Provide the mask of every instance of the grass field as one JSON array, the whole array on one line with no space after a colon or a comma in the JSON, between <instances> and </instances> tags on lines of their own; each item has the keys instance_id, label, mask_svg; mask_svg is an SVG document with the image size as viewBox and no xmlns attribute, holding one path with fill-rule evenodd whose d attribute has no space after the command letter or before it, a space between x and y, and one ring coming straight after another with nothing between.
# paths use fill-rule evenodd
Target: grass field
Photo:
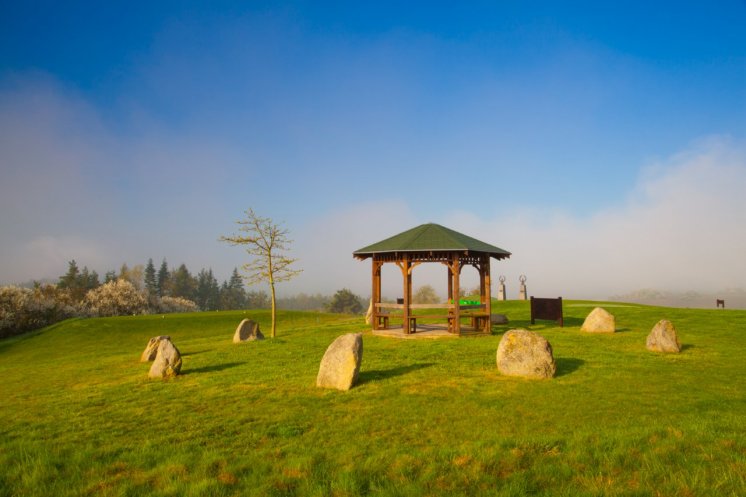
<instances>
[{"instance_id":1,"label":"grass field","mask_svg":"<svg viewBox=\"0 0 746 497\"><path fill-rule=\"evenodd\" d=\"M347 393L314 388L319 362L328 344L339 334L366 330L361 317L281 311L277 339L237 345L230 342L238 321L248 315L269 329L268 312L234 312L71 320L25 336L0 341L0 496L159 495L303 495L332 496L509 495L746 496L746 311L692 310L609 304L620 332L613 335L583 335L578 328L595 303L566 301L564 329L545 322L530 327L527 302L499 303L494 311L508 314L512 324L495 328L492 336L432 341L410 341L364 335L364 353L359 385ZM558 366L557 377L544 382L502 377L496 369L495 354L501 335L512 327L528 327L550 340ZM147 380L148 365L137 362L150 336L168 334L183 354L183 375L171 381ZM662 317L674 321L685 349L678 356L646 352L645 336Z\"/></svg>"}]
</instances>

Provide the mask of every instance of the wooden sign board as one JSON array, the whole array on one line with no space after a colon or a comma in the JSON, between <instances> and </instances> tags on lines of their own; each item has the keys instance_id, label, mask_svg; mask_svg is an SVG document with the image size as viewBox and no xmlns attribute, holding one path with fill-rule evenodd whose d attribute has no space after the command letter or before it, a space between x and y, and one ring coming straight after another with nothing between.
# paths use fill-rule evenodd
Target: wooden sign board
<instances>
[{"instance_id":1,"label":"wooden sign board","mask_svg":"<svg viewBox=\"0 0 746 497\"><path fill-rule=\"evenodd\" d=\"M530 300L531 304L531 325L535 324L536 319L557 321L562 328L563 326L563 321L562 298L536 298L531 296Z\"/></svg>"}]
</instances>

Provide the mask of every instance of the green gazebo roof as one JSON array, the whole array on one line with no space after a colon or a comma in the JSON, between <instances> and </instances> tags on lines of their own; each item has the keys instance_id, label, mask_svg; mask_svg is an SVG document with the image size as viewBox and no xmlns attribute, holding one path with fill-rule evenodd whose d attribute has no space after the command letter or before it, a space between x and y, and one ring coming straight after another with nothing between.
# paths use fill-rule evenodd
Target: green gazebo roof
<instances>
[{"instance_id":1,"label":"green gazebo roof","mask_svg":"<svg viewBox=\"0 0 746 497\"><path fill-rule=\"evenodd\" d=\"M353 252L353 256L360 259L364 259L375 254L403 252L444 252L465 251L477 253L485 253L499 260L510 257L511 253L502 249L437 224L427 223L416 227Z\"/></svg>"}]
</instances>

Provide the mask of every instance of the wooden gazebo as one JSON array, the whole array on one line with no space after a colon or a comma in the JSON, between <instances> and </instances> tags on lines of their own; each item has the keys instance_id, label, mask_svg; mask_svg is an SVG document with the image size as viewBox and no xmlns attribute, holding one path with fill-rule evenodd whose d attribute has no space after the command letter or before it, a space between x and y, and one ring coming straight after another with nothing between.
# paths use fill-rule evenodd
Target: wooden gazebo
<instances>
[{"instance_id":1,"label":"wooden gazebo","mask_svg":"<svg viewBox=\"0 0 746 497\"><path fill-rule=\"evenodd\" d=\"M352 255L359 260L372 259L372 277L373 329L377 330L388 327L389 320L400 316L391 314L390 310L401 310L402 328L405 334L417 332L417 319L447 319L449 333L462 335L461 318L469 316L474 330L490 334L491 299L490 278L490 258L499 260L508 258L511 254L504 250L437 224L430 223L421 225L399 234L355 251ZM412 304L412 273L414 268L424 262L443 263L447 268L448 302L441 304ZM394 263L400 268L403 280L403 298L395 304L381 303L381 268L386 263ZM473 265L479 273L480 295L478 302L460 302L459 295L461 269L466 265ZM437 309L446 311L437 313Z\"/></svg>"}]
</instances>

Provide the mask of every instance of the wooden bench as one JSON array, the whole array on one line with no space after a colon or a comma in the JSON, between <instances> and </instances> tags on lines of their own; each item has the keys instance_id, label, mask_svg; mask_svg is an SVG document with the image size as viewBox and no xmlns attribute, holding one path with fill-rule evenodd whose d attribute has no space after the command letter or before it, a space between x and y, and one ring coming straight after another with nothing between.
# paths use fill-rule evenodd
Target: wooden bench
<instances>
[{"instance_id":1,"label":"wooden bench","mask_svg":"<svg viewBox=\"0 0 746 497\"><path fill-rule=\"evenodd\" d=\"M535 319L550 320L557 321L562 328L563 326L562 297L556 298L536 298L531 296L530 300L531 316L531 325L535 324Z\"/></svg>"},{"instance_id":2,"label":"wooden bench","mask_svg":"<svg viewBox=\"0 0 746 497\"><path fill-rule=\"evenodd\" d=\"M491 330L490 314L485 312L481 313L470 314L471 322L473 328L486 332L490 332Z\"/></svg>"},{"instance_id":3,"label":"wooden bench","mask_svg":"<svg viewBox=\"0 0 746 497\"><path fill-rule=\"evenodd\" d=\"M378 321L378 329L387 329L389 325L389 313L387 312L377 312L375 319L379 320Z\"/></svg>"},{"instance_id":4,"label":"wooden bench","mask_svg":"<svg viewBox=\"0 0 746 497\"><path fill-rule=\"evenodd\" d=\"M448 327L450 331L453 328L451 323L453 316L451 315L436 314L426 315L422 314L420 315L411 315L408 317L409 323L409 333L416 333L416 325L417 319L448 319Z\"/></svg>"}]
</instances>

